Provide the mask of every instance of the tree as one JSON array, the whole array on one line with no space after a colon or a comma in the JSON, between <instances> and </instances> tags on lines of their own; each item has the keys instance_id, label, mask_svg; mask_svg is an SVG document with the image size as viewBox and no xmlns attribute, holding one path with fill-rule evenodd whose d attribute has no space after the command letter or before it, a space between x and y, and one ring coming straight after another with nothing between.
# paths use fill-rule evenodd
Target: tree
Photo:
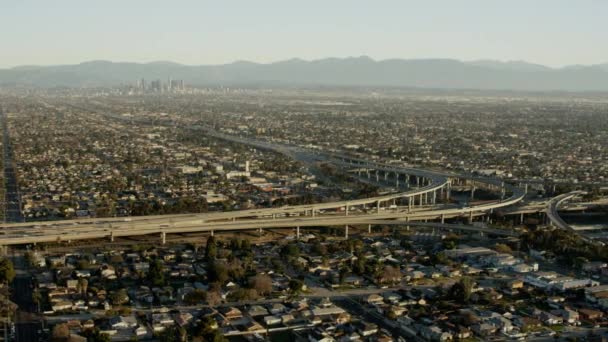
<instances>
[{"instance_id":1,"label":"tree","mask_svg":"<svg viewBox=\"0 0 608 342\"><path fill-rule=\"evenodd\" d=\"M392 266L385 266L383 270L383 275L382 277L384 282L388 282L393 283L399 282L401 279L402 275L399 269Z\"/></svg>"},{"instance_id":2,"label":"tree","mask_svg":"<svg viewBox=\"0 0 608 342\"><path fill-rule=\"evenodd\" d=\"M113 305L121 305L126 303L130 300L129 299L126 289L119 289L119 290L112 292L109 297Z\"/></svg>"},{"instance_id":3,"label":"tree","mask_svg":"<svg viewBox=\"0 0 608 342\"><path fill-rule=\"evenodd\" d=\"M210 282L217 282L221 284L223 284L228 280L229 276L227 268L225 264L221 262L215 261L213 261L209 266L208 279L209 277Z\"/></svg>"},{"instance_id":4,"label":"tree","mask_svg":"<svg viewBox=\"0 0 608 342\"><path fill-rule=\"evenodd\" d=\"M589 261L587 258L579 256L579 257L574 258L573 263L574 267L578 269L582 269L584 264L588 262Z\"/></svg>"},{"instance_id":5,"label":"tree","mask_svg":"<svg viewBox=\"0 0 608 342\"><path fill-rule=\"evenodd\" d=\"M365 271L366 265L366 259L362 256L360 256L354 261L353 266L353 272L358 275L364 275L366 270Z\"/></svg>"},{"instance_id":6,"label":"tree","mask_svg":"<svg viewBox=\"0 0 608 342\"><path fill-rule=\"evenodd\" d=\"M221 333L218 329L218 325L214 318L208 316L204 316L196 329L196 336L202 337L204 341L215 342L223 342L228 341Z\"/></svg>"},{"instance_id":7,"label":"tree","mask_svg":"<svg viewBox=\"0 0 608 342\"><path fill-rule=\"evenodd\" d=\"M107 334L99 332L101 331L97 328L93 328L95 329L85 331L84 335L87 339L88 342L110 342L111 340L110 336Z\"/></svg>"},{"instance_id":8,"label":"tree","mask_svg":"<svg viewBox=\"0 0 608 342\"><path fill-rule=\"evenodd\" d=\"M318 241L315 241L312 246L311 248L311 252L316 255L318 255L325 256L327 253L327 247L323 245Z\"/></svg>"},{"instance_id":9,"label":"tree","mask_svg":"<svg viewBox=\"0 0 608 342\"><path fill-rule=\"evenodd\" d=\"M174 326L173 326L166 329L161 333L158 336L158 340L161 342L175 342L186 341L187 339L187 335L186 331L182 327L178 328Z\"/></svg>"},{"instance_id":10,"label":"tree","mask_svg":"<svg viewBox=\"0 0 608 342\"><path fill-rule=\"evenodd\" d=\"M32 291L32 302L37 305L37 312L40 312L40 304L42 300L42 296L38 288L37 288Z\"/></svg>"},{"instance_id":11,"label":"tree","mask_svg":"<svg viewBox=\"0 0 608 342\"><path fill-rule=\"evenodd\" d=\"M302 281L298 279L291 279L289 282L288 286L290 291L293 295L297 295L301 293L304 285L303 281Z\"/></svg>"},{"instance_id":12,"label":"tree","mask_svg":"<svg viewBox=\"0 0 608 342\"><path fill-rule=\"evenodd\" d=\"M60 324L55 325L52 331L52 341L65 341L69 338L70 334L70 331L68 325L64 323Z\"/></svg>"},{"instance_id":13,"label":"tree","mask_svg":"<svg viewBox=\"0 0 608 342\"><path fill-rule=\"evenodd\" d=\"M207 240L205 255L205 256L207 260L214 259L216 258L217 254L217 243L214 237L210 236Z\"/></svg>"},{"instance_id":14,"label":"tree","mask_svg":"<svg viewBox=\"0 0 608 342\"><path fill-rule=\"evenodd\" d=\"M156 259L149 263L149 268L147 276L148 280L155 286L165 286L165 280L164 267L160 260Z\"/></svg>"},{"instance_id":15,"label":"tree","mask_svg":"<svg viewBox=\"0 0 608 342\"><path fill-rule=\"evenodd\" d=\"M497 243L495 246L495 250L500 253L512 253L512 250L508 245L500 243Z\"/></svg>"},{"instance_id":16,"label":"tree","mask_svg":"<svg viewBox=\"0 0 608 342\"><path fill-rule=\"evenodd\" d=\"M1 258L0 261L0 282L7 283L7 284L12 282L15 276L15 273L13 263L7 258Z\"/></svg>"},{"instance_id":17,"label":"tree","mask_svg":"<svg viewBox=\"0 0 608 342\"><path fill-rule=\"evenodd\" d=\"M298 258L300 254L300 250L298 246L295 244L286 244L281 250L280 255L288 259L293 259Z\"/></svg>"},{"instance_id":18,"label":"tree","mask_svg":"<svg viewBox=\"0 0 608 342\"><path fill-rule=\"evenodd\" d=\"M443 240L443 245L444 249L454 249L457 245L459 240L459 236L453 233L449 233Z\"/></svg>"},{"instance_id":19,"label":"tree","mask_svg":"<svg viewBox=\"0 0 608 342\"><path fill-rule=\"evenodd\" d=\"M459 282L455 283L450 290L450 294L453 299L463 303L465 303L469 301L471 297L472 291L474 284L473 280L469 277L462 277Z\"/></svg>"},{"instance_id":20,"label":"tree","mask_svg":"<svg viewBox=\"0 0 608 342\"><path fill-rule=\"evenodd\" d=\"M348 267L344 266L339 269L339 282L340 284L344 284L346 278L349 274L351 271Z\"/></svg>"},{"instance_id":21,"label":"tree","mask_svg":"<svg viewBox=\"0 0 608 342\"><path fill-rule=\"evenodd\" d=\"M250 278L249 281L250 286L260 295L266 295L271 293L272 291L272 279L267 275L263 274L259 274L255 276Z\"/></svg>"},{"instance_id":22,"label":"tree","mask_svg":"<svg viewBox=\"0 0 608 342\"><path fill-rule=\"evenodd\" d=\"M197 289L195 289L195 290L185 295L184 300L185 303L191 305L199 304L207 299L207 292L203 290Z\"/></svg>"},{"instance_id":23,"label":"tree","mask_svg":"<svg viewBox=\"0 0 608 342\"><path fill-rule=\"evenodd\" d=\"M215 306L221 303L222 302L222 298L219 292L217 291L210 291L207 293L206 300L208 305L211 306Z\"/></svg>"},{"instance_id":24,"label":"tree","mask_svg":"<svg viewBox=\"0 0 608 342\"><path fill-rule=\"evenodd\" d=\"M84 296L86 296L87 291L88 287L88 280L85 278L79 278L78 281L77 285L78 291L79 292Z\"/></svg>"}]
</instances>

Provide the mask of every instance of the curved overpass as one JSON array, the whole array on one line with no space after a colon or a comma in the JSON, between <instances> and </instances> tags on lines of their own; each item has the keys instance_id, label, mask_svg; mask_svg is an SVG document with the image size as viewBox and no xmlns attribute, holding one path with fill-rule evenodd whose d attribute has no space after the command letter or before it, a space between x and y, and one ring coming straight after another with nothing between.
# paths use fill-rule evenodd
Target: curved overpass
<instances>
[{"instance_id":1,"label":"curved overpass","mask_svg":"<svg viewBox=\"0 0 608 342\"><path fill-rule=\"evenodd\" d=\"M558 209L562 203L570 200L576 196L581 195L586 193L582 191L574 191L569 193L568 193L557 196L551 199L548 203L547 216L551 224L555 226L560 229L568 230L574 232L576 231L559 216Z\"/></svg>"},{"instance_id":2,"label":"curved overpass","mask_svg":"<svg viewBox=\"0 0 608 342\"><path fill-rule=\"evenodd\" d=\"M592 244L604 245L603 242L594 240L582 234L567 223L561 218L558 212L559 207L565 202L570 200L575 197L580 195L587 194L583 191L574 191L569 193L563 194L553 198L549 201L548 206L546 213L550 223L557 228L569 231L577 235L581 239L586 242Z\"/></svg>"}]
</instances>

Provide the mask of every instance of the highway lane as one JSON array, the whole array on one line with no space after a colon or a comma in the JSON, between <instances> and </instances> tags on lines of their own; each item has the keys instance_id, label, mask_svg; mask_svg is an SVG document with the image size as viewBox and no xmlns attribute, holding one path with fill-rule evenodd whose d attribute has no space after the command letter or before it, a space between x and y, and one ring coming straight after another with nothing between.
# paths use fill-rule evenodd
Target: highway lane
<instances>
[{"instance_id":1,"label":"highway lane","mask_svg":"<svg viewBox=\"0 0 608 342\"><path fill-rule=\"evenodd\" d=\"M21 198L19 193L18 184L14 168L13 153L12 145L10 139L10 135L6 114L0 106L0 117L3 133L3 162L4 184L5 191L4 206L5 216L4 220L7 222L24 222L21 209Z\"/></svg>"},{"instance_id":2,"label":"highway lane","mask_svg":"<svg viewBox=\"0 0 608 342\"><path fill-rule=\"evenodd\" d=\"M417 221L435 219L442 216L446 218L477 214L482 215L490 209L504 205L511 205L522 198L513 198L508 200L469 208L453 208L447 209L415 212L401 211L387 211L376 214L341 215L305 216L270 219L246 219L231 221L204 222L203 220L193 220L175 221L170 224L164 224L133 222L108 228L98 225L83 225L63 226L51 228L37 228L16 232L7 229L0 237L0 244L8 245L106 238L110 238L156 234L164 234L231 231L271 228L285 228L331 226L341 226L363 224L406 224L411 221ZM481 232L494 233L488 229L472 227L470 230L476 230Z\"/></svg>"},{"instance_id":3,"label":"highway lane","mask_svg":"<svg viewBox=\"0 0 608 342\"><path fill-rule=\"evenodd\" d=\"M447 185L447 179L442 179L437 183L432 183L427 186L403 192L368 198L342 201L301 205L277 207L278 208L265 208L216 213L162 215L133 217L127 218L133 222L141 221L146 222L169 223L173 220L181 220L190 218L195 219L202 219L206 221L211 221L240 218L269 216L296 213L302 213L310 211L312 215L320 210L337 209L355 206L383 203L400 198L412 198L428 192L436 191ZM104 223L119 223L122 219L114 218L98 218L94 219L65 220L29 223L6 224L0 225L0 229L4 228L27 227L39 226L40 227L55 227L63 225Z\"/></svg>"},{"instance_id":4,"label":"highway lane","mask_svg":"<svg viewBox=\"0 0 608 342\"><path fill-rule=\"evenodd\" d=\"M564 221L560 216L558 212L559 207L565 202L570 200L575 197L582 195L587 193L583 191L575 191L560 195L551 199L548 207L546 213L548 218L552 225L560 229L566 230L571 232L577 235L581 239L586 242L591 244L605 246L604 242L598 241L583 234L579 231L574 228Z\"/></svg>"},{"instance_id":5,"label":"highway lane","mask_svg":"<svg viewBox=\"0 0 608 342\"><path fill-rule=\"evenodd\" d=\"M576 231L559 216L558 209L561 204L579 195L586 194L582 191L574 191L569 193L563 194L553 198L549 202L549 204L546 212L549 220L554 225L558 228L570 231Z\"/></svg>"}]
</instances>

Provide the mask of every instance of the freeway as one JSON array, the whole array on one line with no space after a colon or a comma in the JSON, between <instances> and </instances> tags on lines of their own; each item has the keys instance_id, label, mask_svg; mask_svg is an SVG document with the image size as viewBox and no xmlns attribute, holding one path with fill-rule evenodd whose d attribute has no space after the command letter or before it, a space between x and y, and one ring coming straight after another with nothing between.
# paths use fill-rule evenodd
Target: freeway
<instances>
[{"instance_id":1,"label":"freeway","mask_svg":"<svg viewBox=\"0 0 608 342\"><path fill-rule=\"evenodd\" d=\"M21 198L19 193L18 184L14 168L13 157L13 150L10 138L7 119L4 111L0 107L0 117L3 134L3 162L4 184L5 194L4 198L5 206L4 220L8 222L22 222L24 221L21 210Z\"/></svg>"},{"instance_id":2,"label":"freeway","mask_svg":"<svg viewBox=\"0 0 608 342\"><path fill-rule=\"evenodd\" d=\"M396 224L405 222L440 219L443 224L445 218L468 217L470 221L476 216L491 212L495 209L510 206L524 199L525 191L496 179L469 177L367 161L333 153L321 154L314 152L316 156L320 156L328 161L350 165L355 164L385 172L420 177L428 181L426 185L406 191L381 196L343 201L215 213L148 216L144 217L87 219L75 221L71 220L30 223L14 223L0 225L0 245L12 245L36 243L131 236L154 234L160 234L163 240L166 234L197 232L232 231L271 228L288 228L330 226L344 226L356 224L375 224L379 222ZM449 189L453 178L466 178L501 190L503 197L506 192L511 192L511 197L476 206L457 208L450 206L428 210L415 210L415 196L420 196L419 204L422 204L422 196L430 193L435 197L437 191L441 191L445 188ZM294 145L282 145L219 133L206 127L198 126L191 129L204 130L209 136L270 150L290 156L298 153L303 154L312 152ZM381 204L404 197L408 202L407 209L389 210L381 208ZM352 213L352 207L363 207L363 210Z\"/></svg>"},{"instance_id":3,"label":"freeway","mask_svg":"<svg viewBox=\"0 0 608 342\"><path fill-rule=\"evenodd\" d=\"M549 201L549 205L547 209L547 216L552 225L560 229L566 230L572 232L578 236L584 241L591 244L600 245L604 246L604 243L600 241L597 241L589 237L582 234L563 220L560 216L558 212L559 207L565 202L570 200L577 196L587 193L583 191L574 191L569 193L563 194L553 198Z\"/></svg>"},{"instance_id":4,"label":"freeway","mask_svg":"<svg viewBox=\"0 0 608 342\"><path fill-rule=\"evenodd\" d=\"M442 218L460 217L476 213L481 214L495 208L514 204L522 198L513 198L506 200L468 208L453 208L411 212L407 209L369 214L365 213L349 215L333 215L302 216L279 218L259 218L208 222L196 216L188 215L183 219L174 219L168 224L159 224L155 222L139 221L124 222L110 226L102 224L84 224L66 225L51 227L35 227L27 229L5 227L0 233L0 245L11 245L105 238L112 239L118 237L158 234L163 237L167 234L203 232L237 231L270 228L286 228L357 225L364 224L396 224L407 225L411 221L417 221ZM489 229L470 226L469 230L473 230L493 234L498 232ZM453 229L463 229L454 225Z\"/></svg>"},{"instance_id":5,"label":"freeway","mask_svg":"<svg viewBox=\"0 0 608 342\"><path fill-rule=\"evenodd\" d=\"M547 216L551 223L555 226L560 229L566 230L574 232L576 230L568 224L559 216L558 209L562 203L572 199L576 196L586 193L582 191L574 191L569 193L563 194L555 197L550 200L547 210Z\"/></svg>"}]
</instances>

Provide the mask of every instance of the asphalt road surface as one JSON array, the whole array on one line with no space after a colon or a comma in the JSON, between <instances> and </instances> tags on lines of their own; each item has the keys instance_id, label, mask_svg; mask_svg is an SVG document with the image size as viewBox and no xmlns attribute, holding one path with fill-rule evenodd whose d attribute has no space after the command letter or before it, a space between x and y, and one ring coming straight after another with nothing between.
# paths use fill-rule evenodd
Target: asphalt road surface
<instances>
[{"instance_id":1,"label":"asphalt road surface","mask_svg":"<svg viewBox=\"0 0 608 342\"><path fill-rule=\"evenodd\" d=\"M6 115L0 107L0 116L3 132L3 160L5 184L5 208L6 222L24 222L21 210L21 201L18 189L18 185L13 162L13 151L10 139L7 120L6 119Z\"/></svg>"},{"instance_id":2,"label":"asphalt road surface","mask_svg":"<svg viewBox=\"0 0 608 342\"><path fill-rule=\"evenodd\" d=\"M12 284L12 301L18 305L18 309L15 321L15 341L20 342L35 342L42 341L39 331L42 329L41 322L36 313L37 306L32 300L32 294L34 286L31 276L27 270L26 262L23 255L12 253L12 259L15 266L16 276Z\"/></svg>"}]
</instances>

